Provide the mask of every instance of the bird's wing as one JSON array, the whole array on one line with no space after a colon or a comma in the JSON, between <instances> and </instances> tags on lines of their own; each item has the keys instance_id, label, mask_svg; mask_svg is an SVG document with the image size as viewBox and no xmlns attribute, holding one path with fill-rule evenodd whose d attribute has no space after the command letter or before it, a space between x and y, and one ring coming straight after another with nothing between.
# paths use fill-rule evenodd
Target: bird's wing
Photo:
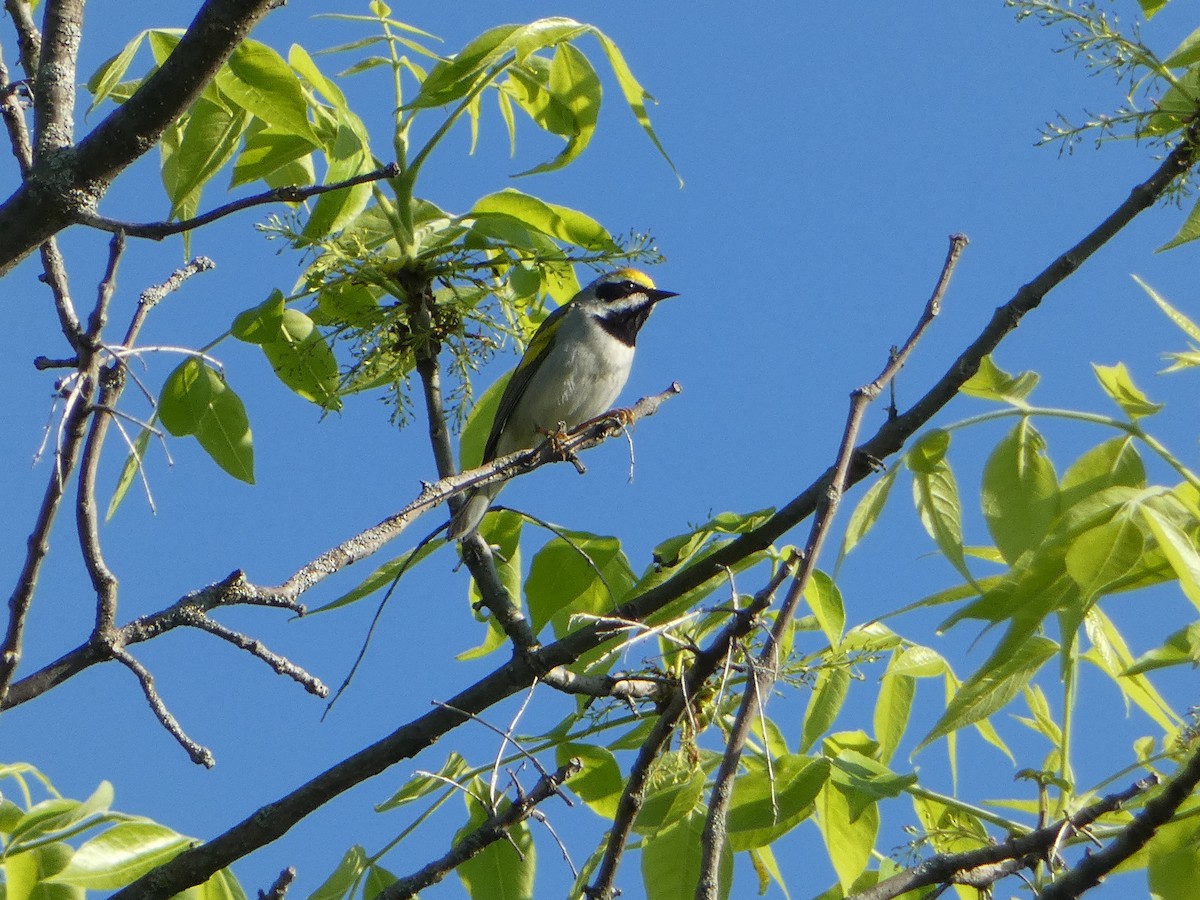
<instances>
[{"instance_id":1,"label":"bird's wing","mask_svg":"<svg viewBox=\"0 0 1200 900\"><path fill-rule=\"evenodd\" d=\"M501 397L489 436L485 445L482 462L486 463L494 459L500 435L529 383L548 353L552 339L569 307L569 303L554 310L541 324L531 340L521 360L511 376Z\"/></svg>"}]
</instances>

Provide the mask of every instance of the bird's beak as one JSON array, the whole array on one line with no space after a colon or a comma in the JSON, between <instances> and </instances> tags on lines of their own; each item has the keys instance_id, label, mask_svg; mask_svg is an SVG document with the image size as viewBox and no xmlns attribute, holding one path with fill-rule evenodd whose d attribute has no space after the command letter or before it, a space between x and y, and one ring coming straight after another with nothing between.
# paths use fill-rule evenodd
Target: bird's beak
<instances>
[{"instance_id":1,"label":"bird's beak","mask_svg":"<svg viewBox=\"0 0 1200 900\"><path fill-rule=\"evenodd\" d=\"M656 289L653 289L647 292L653 304L663 300L680 295L676 292Z\"/></svg>"}]
</instances>

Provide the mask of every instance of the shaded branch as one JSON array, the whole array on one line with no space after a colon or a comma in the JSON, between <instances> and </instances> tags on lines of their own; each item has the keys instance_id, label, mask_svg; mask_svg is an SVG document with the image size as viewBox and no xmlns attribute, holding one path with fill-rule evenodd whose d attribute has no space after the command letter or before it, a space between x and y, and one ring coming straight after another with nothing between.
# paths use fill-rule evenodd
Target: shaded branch
<instances>
[{"instance_id":1,"label":"shaded branch","mask_svg":"<svg viewBox=\"0 0 1200 900\"><path fill-rule=\"evenodd\" d=\"M985 888L1003 876L1025 868L1030 868L1047 857L1064 836L1082 831L1104 815L1115 811L1131 799L1153 787L1158 780L1152 776L1137 782L1126 790L1103 797L1073 815L1024 835L961 853L941 854L903 872L898 873L860 892L850 895L846 900L890 900L907 892L932 885L959 883Z\"/></svg>"},{"instance_id":2,"label":"shaded branch","mask_svg":"<svg viewBox=\"0 0 1200 900\"><path fill-rule=\"evenodd\" d=\"M52 154L69 146L73 142L76 87L77 58L82 34L84 0L48 0L45 6L42 38L33 95L34 125L34 164L49 163Z\"/></svg>"},{"instance_id":3,"label":"shaded branch","mask_svg":"<svg viewBox=\"0 0 1200 900\"><path fill-rule=\"evenodd\" d=\"M702 840L701 872L696 891L697 900L715 900L720 891L720 865L726 842L726 824L741 755L753 724L774 689L777 677L779 645L789 636L794 617L836 515L842 497L849 483L849 473L862 420L869 405L900 370L940 311L942 300L967 240L964 235L952 235L946 258L934 289L909 337L899 351L892 353L887 364L872 382L853 391L846 423L828 487L817 506L801 564L756 663L729 735L710 797Z\"/></svg>"},{"instance_id":4,"label":"shaded branch","mask_svg":"<svg viewBox=\"0 0 1200 900\"><path fill-rule=\"evenodd\" d=\"M576 758L552 773L543 774L530 792L521 796L503 810L493 815L476 829L463 837L449 852L412 875L398 880L377 894L375 900L406 900L417 895L422 890L439 882L457 867L479 853L491 844L505 837L511 829L534 814L538 804L557 794L565 781L582 770L582 763Z\"/></svg>"}]
</instances>

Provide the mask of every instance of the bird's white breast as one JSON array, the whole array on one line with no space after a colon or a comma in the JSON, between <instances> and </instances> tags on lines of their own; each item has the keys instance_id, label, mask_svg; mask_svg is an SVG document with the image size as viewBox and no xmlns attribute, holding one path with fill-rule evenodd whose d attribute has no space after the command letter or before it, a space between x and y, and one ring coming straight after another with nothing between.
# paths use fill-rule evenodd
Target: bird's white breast
<instances>
[{"instance_id":1,"label":"bird's white breast","mask_svg":"<svg viewBox=\"0 0 1200 900\"><path fill-rule=\"evenodd\" d=\"M563 421L568 429L609 410L627 381L632 365L634 349L610 335L587 313L573 308L565 316L555 337L554 346L536 371L511 416L497 449L502 454L533 446L540 440L539 428L552 431Z\"/></svg>"}]
</instances>

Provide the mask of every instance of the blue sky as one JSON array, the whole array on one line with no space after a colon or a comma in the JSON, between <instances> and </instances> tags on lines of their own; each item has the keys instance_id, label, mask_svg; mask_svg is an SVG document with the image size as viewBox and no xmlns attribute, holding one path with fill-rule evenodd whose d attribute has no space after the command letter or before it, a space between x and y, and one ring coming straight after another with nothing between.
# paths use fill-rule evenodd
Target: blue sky
<instances>
[{"instance_id":1,"label":"blue sky","mask_svg":"<svg viewBox=\"0 0 1200 900\"><path fill-rule=\"evenodd\" d=\"M619 536L637 570L657 542L719 512L784 504L832 460L851 389L873 377L910 329L936 278L951 231L971 237L942 315L897 384L901 407L917 399L1012 292L1105 216L1155 167L1154 150L1125 142L1066 155L1033 146L1045 119L1116 106L1122 95L1106 76L1089 77L1049 30L1017 23L1001 3L919 4L755 4L752 16L732 4L649 5L621 2L427 5L408 21L444 38L447 52L494 24L562 14L595 24L612 37L658 103L652 121L686 183L682 190L608 82L598 138L580 160L564 172L516 181L516 187L585 211L614 231L649 230L667 259L652 275L682 297L661 306L643 332L626 401L680 381L685 392L635 431L635 481L622 440L589 453L584 479L566 465L543 470L506 490L503 501L544 518ZM445 551L408 579L391 605L358 680L323 725L321 703L247 657L203 636L177 633L135 649L187 731L217 755L215 771L196 769L152 718L127 671L100 666L4 718L5 759L35 762L69 795L86 796L103 777L115 782L118 806L206 838L463 687L500 662L455 663L454 656L483 638L465 602L467 578ZM376 398L355 398L329 419L273 382L257 349L225 344L219 351L253 424L259 484L252 488L226 478L190 441L171 441L172 467L153 449L149 469L158 515L134 491L103 534L110 563L121 579L121 621L165 607L184 593L243 567L254 581L276 583L313 555L400 508L435 471L422 429L394 430ZM1194 375L1157 378L1160 351L1184 349L1182 337L1128 278L1135 272L1196 318L1195 248L1154 255L1182 222L1183 211L1161 207L1142 217L1031 316L997 355L1004 369L1038 368L1040 402L1108 411L1089 364L1125 361L1144 390L1169 405L1163 435L1186 460L1195 462ZM0 574L11 584L49 467L27 468L49 415L52 376L32 369L33 355L63 355L49 296L28 263L5 282L9 325L8 408L1 438ZM213 256L219 266L164 303L148 324L143 343L198 345L225 330L235 315L295 280L300 260L265 243L250 212L194 236L193 251ZM249 891L267 885L285 864L300 865L299 895L308 895L355 840L372 850L409 820L370 811L417 768L436 769L446 749L465 741L480 760L492 753L492 735L467 726L424 756L351 792L237 869ZM842 574L850 621L863 621L955 581L901 502ZM527 129L512 160L499 116L489 116L473 157L465 127L450 138L425 174L425 194L444 208L462 211L556 149ZM264 610L232 610L220 620L254 635L336 685L353 658L372 610L367 605L295 622ZM69 516L62 516L30 626L29 667L40 665L81 642L93 614ZM96 4L89 10L81 71L88 73L140 27L185 25L170 5L127 2L120 17ZM363 33L308 17L321 9L361 12L359 4L292 4L272 14L254 36L282 50L295 41L313 50ZM182 260L180 243L133 243L121 266L117 319ZM113 218L164 218L155 154L121 177L101 208ZM104 237L76 230L63 235L75 293L87 303L102 271ZM905 631L953 657L962 674L987 657L965 629L939 639L933 616L916 618ZM384 153L389 112L387 88L362 77L347 89ZM1143 32L1165 54L1193 29L1192 6L1173 3ZM403 874L443 848L457 821L446 818L389 865ZM588 811L555 811L581 863L602 827ZM1060 468L1104 434L1051 429L1051 454ZM1110 611L1144 651L1155 641L1139 599ZM540 847L539 897L560 895L567 876L550 842ZM1009 762L969 735L961 751L1007 789ZM978 488L979 455L1002 431L968 440L959 481L967 498ZM1136 720L1083 783L1123 765L1131 737L1154 729ZM791 872L792 896L812 896L833 880L821 869ZM305 599L318 607L368 573L369 561ZM101 484L112 485L124 456L113 442ZM642 890L632 858L620 878L627 898ZM482 387L516 361L504 353L480 375ZM937 746L916 758L925 773L945 764ZM153 359L146 380L162 380L176 361ZM817 834L809 823L790 839L801 854ZM1180 597L1156 597L1171 616L1187 615ZM948 422L980 409L960 400L945 415ZM566 710L544 691L546 722ZM987 541L976 513L967 540ZM428 896L460 896L454 879ZM1098 702L1118 704L1114 691L1097 685ZM919 693L932 722L937 696ZM847 710L847 728L863 717L865 707ZM868 415L868 429L882 421L882 404ZM204 207L226 199L210 189ZM16 176L5 166L0 191Z\"/></svg>"}]
</instances>

